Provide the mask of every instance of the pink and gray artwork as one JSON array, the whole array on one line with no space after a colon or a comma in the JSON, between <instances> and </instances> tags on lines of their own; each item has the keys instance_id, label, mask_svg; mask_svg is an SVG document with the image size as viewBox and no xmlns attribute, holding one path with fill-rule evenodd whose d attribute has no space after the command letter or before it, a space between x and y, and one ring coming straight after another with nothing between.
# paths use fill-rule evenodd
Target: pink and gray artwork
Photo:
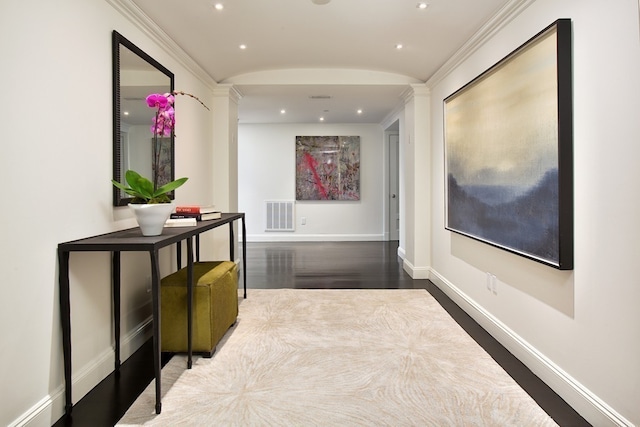
<instances>
[{"instance_id":1,"label":"pink and gray artwork","mask_svg":"<svg viewBox=\"0 0 640 427\"><path fill-rule=\"evenodd\" d=\"M360 200L360 136L296 136L296 200Z\"/></svg>"}]
</instances>

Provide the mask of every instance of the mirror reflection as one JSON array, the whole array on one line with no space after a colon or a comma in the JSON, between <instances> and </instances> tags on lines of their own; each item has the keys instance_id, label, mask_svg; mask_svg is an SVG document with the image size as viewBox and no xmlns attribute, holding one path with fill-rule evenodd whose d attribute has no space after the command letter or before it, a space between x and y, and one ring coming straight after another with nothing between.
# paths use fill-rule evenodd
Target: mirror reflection
<instances>
[{"instance_id":1,"label":"mirror reflection","mask_svg":"<svg viewBox=\"0 0 640 427\"><path fill-rule=\"evenodd\" d=\"M124 184L124 173L131 168L143 176L152 177L154 173L152 169L154 152L159 157L158 168L159 185L172 181L174 177L174 136L158 139L158 147L153 147L153 136L151 128L154 111L146 105L145 98L152 93L166 93L174 90L174 77L172 73L114 30L113 35L114 118L114 156L113 179ZM114 187L114 206L127 205L131 200L130 196ZM174 198L172 193L169 198Z\"/></svg>"}]
</instances>

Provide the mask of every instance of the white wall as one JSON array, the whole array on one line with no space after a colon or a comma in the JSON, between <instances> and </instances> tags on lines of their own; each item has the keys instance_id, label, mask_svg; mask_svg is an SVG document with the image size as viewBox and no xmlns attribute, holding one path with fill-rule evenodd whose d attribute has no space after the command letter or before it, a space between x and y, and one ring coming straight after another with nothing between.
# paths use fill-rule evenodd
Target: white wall
<instances>
[{"instance_id":1,"label":"white wall","mask_svg":"<svg viewBox=\"0 0 640 427\"><path fill-rule=\"evenodd\" d=\"M387 153L384 152L384 134L381 125L343 124L241 124L238 129L239 163L238 171L239 193L239 209L247 215L247 241L384 240L383 203ZM361 201L302 201L294 203L296 220L294 232L265 232L266 222L265 201L295 200L295 137L302 135L360 135L361 167L360 171ZM301 224L302 217L306 218L306 225Z\"/></svg>"},{"instance_id":2,"label":"white wall","mask_svg":"<svg viewBox=\"0 0 640 427\"><path fill-rule=\"evenodd\" d=\"M461 63L432 83L432 116L432 202L431 211L432 279L544 379L562 394L564 398L595 425L640 424L640 319L637 263L640 232L640 200L635 186L640 180L640 119L640 45L638 0L620 0L604 3L594 0L537 0ZM575 199L575 270L568 272L560 271L448 232L444 228L444 169L442 100L558 18L571 18L573 22L574 160ZM486 289L486 271L498 277L498 293L494 295Z\"/></svg>"},{"instance_id":3,"label":"white wall","mask_svg":"<svg viewBox=\"0 0 640 427\"><path fill-rule=\"evenodd\" d=\"M50 426L62 415L64 403L62 357L58 292L57 243L134 226L136 221L126 207L112 208L112 119L111 34L114 28L176 74L176 88L199 95L206 102L210 102L213 84L188 69L188 62L168 54L150 35L154 31L144 30L127 20L106 1L64 0L53 2L41 0L8 0L0 3L0 51L3 57L0 78L3 83L3 97L0 108L3 125L0 179L4 182L0 226L3 281L0 287L0 318L2 344L0 370L2 389L0 425L27 424L37 426ZM74 402L113 369L110 273L110 254L94 253L74 254L70 257L74 391ZM213 202L210 171L212 162L210 114L191 99L177 99L177 143L176 175L190 176L190 181L177 192L179 202ZM123 358L127 357L145 337L136 330L145 326L150 315L149 295L146 291L148 254L123 254ZM161 252L163 273L170 269L171 251Z\"/></svg>"}]
</instances>

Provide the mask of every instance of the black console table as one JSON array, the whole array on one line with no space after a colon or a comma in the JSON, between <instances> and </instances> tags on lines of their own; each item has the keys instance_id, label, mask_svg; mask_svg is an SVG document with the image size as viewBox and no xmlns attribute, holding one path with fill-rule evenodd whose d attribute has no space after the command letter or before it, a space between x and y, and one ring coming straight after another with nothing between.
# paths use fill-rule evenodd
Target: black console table
<instances>
[{"instance_id":1,"label":"black console table","mask_svg":"<svg viewBox=\"0 0 640 427\"><path fill-rule=\"evenodd\" d=\"M197 222L196 226L164 228L161 236L143 236L139 228L133 228L58 244L59 279L65 382L65 409L67 414L71 414L73 405L72 401L71 354L71 338L69 270L70 252L109 251L112 255L112 268L114 315L115 355L115 372L120 370L120 251L142 251L149 252L152 283L153 341L156 400L155 410L158 415L161 411L161 344L160 321L160 285L159 250L172 244L177 243L177 267L181 268L181 242L187 240L187 247L188 353L188 369L192 364L192 332L193 264L193 238L196 237L196 260L199 260L199 234L229 223L230 234L230 259L234 261L234 241L233 222L241 219L242 233L242 255L244 286L244 298L246 298L246 230L244 213L223 213L220 219Z\"/></svg>"}]
</instances>

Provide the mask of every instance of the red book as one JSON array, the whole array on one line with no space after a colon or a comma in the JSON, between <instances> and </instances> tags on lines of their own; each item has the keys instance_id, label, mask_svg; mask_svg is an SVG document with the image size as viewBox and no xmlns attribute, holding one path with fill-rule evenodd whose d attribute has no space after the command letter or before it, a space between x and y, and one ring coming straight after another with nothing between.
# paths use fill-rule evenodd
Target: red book
<instances>
[{"instance_id":1,"label":"red book","mask_svg":"<svg viewBox=\"0 0 640 427\"><path fill-rule=\"evenodd\" d=\"M176 207L176 213L202 214L207 213L216 212L215 206L210 206L188 205L182 205Z\"/></svg>"}]
</instances>

